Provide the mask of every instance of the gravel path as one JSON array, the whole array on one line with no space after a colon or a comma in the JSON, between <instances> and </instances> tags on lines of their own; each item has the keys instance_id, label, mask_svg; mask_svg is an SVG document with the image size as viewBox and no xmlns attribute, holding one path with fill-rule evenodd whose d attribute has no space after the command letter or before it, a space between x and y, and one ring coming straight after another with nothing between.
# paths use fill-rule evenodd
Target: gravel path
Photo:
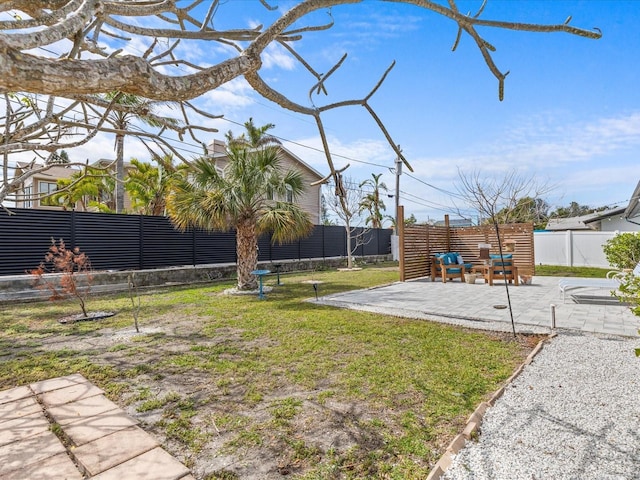
<instances>
[{"instance_id":1,"label":"gravel path","mask_svg":"<svg viewBox=\"0 0 640 480\"><path fill-rule=\"evenodd\" d=\"M640 479L640 358L635 357L634 348L640 348L640 338L610 337L585 334L562 333L549 342L515 381L507 387L503 396L485 414L478 441L469 442L455 457L453 463L442 478L451 480L458 479L522 480L559 479Z\"/></svg>"}]
</instances>

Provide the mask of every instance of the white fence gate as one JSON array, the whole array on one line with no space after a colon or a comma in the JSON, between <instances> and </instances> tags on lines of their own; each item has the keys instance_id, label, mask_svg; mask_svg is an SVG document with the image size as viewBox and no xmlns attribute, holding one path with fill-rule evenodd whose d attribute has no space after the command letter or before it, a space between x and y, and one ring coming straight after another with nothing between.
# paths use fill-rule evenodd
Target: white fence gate
<instances>
[{"instance_id":1,"label":"white fence gate","mask_svg":"<svg viewBox=\"0 0 640 480\"><path fill-rule=\"evenodd\" d=\"M611 268L603 252L603 246L606 241L616 236L619 232L577 231L564 231L560 232L534 232L535 261L537 265L550 265L583 266L607 268Z\"/></svg>"}]
</instances>

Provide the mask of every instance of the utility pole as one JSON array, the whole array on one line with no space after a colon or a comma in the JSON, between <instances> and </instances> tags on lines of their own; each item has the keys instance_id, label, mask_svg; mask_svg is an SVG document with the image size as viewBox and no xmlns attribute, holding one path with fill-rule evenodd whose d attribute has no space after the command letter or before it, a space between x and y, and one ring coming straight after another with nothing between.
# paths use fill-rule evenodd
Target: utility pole
<instances>
[{"instance_id":1,"label":"utility pole","mask_svg":"<svg viewBox=\"0 0 640 480\"><path fill-rule=\"evenodd\" d=\"M395 160L396 170L395 168L396 177L395 200L395 235L398 235L399 216L398 215L399 206L400 190L400 176L402 172L402 161L399 155ZM401 153L400 145L398 145L398 149Z\"/></svg>"}]
</instances>

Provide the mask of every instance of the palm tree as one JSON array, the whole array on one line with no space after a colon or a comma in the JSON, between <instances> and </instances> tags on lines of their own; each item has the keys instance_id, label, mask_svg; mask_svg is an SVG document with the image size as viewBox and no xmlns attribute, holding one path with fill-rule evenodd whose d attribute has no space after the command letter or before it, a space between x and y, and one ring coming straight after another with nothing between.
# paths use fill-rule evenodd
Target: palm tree
<instances>
[{"instance_id":1,"label":"palm tree","mask_svg":"<svg viewBox=\"0 0 640 480\"><path fill-rule=\"evenodd\" d=\"M161 127L165 125L176 125L178 120L168 117L163 117L155 115L153 111L159 104L159 102L155 102L136 95L120 92L111 92L106 95L106 99L120 105L131 107L129 111L114 110L108 115L107 120L117 132L115 137L116 165L115 207L116 213L122 213L124 209L124 178L125 174L124 163L124 138L133 120L141 121L147 125L153 127Z\"/></svg>"},{"instance_id":2,"label":"palm tree","mask_svg":"<svg viewBox=\"0 0 640 480\"><path fill-rule=\"evenodd\" d=\"M382 212L387 209L384 203L380 198L380 190L388 191L387 187L384 182L380 182L381 174L372 174L372 179L367 179L360 183L359 187L368 186L372 188L372 191L365 196L360 203L360 212L365 210L369 212L369 214L365 220L365 224L367 225L371 224L372 228L382 228L382 221L384 217Z\"/></svg>"},{"instance_id":3,"label":"palm tree","mask_svg":"<svg viewBox=\"0 0 640 480\"><path fill-rule=\"evenodd\" d=\"M115 187L113 178L105 173L103 169L86 166L83 170L78 171L68 178L59 179L57 182L57 190L42 204L60 206L65 210L75 210L78 206L80 211L88 211L90 206L102 212L113 212L113 198L112 194Z\"/></svg>"},{"instance_id":4,"label":"palm tree","mask_svg":"<svg viewBox=\"0 0 640 480\"><path fill-rule=\"evenodd\" d=\"M255 127L252 117L244 125L246 132L235 138L230 130L226 135L227 143L230 148L253 148L255 149L270 146L281 145L281 141L276 137L267 133L271 129L275 128L275 125L271 123L266 124L261 127Z\"/></svg>"},{"instance_id":5,"label":"palm tree","mask_svg":"<svg viewBox=\"0 0 640 480\"><path fill-rule=\"evenodd\" d=\"M285 196L289 191L295 198L304 192L303 177L299 172L293 170L285 171L281 168L278 147L266 146L256 149L240 142L230 141L227 147L228 162L222 171L218 171L213 158L203 157L193 162L188 176L177 181L168 199L167 209L172 222L180 229L196 227L208 230L236 230L237 273L239 290L251 290L257 287L256 277L250 273L256 269L258 258L258 235L270 231L274 242L282 243L295 240L308 234L313 227L306 212L295 203L268 200L276 195Z\"/></svg>"},{"instance_id":6,"label":"palm tree","mask_svg":"<svg viewBox=\"0 0 640 480\"><path fill-rule=\"evenodd\" d=\"M181 173L185 171L186 165L175 166L171 154L163 157L156 156L153 160L157 163L157 166L132 158L130 162L135 168L128 172L125 187L131 199L133 209L145 215L161 216L166 215L166 201L173 184Z\"/></svg>"}]
</instances>

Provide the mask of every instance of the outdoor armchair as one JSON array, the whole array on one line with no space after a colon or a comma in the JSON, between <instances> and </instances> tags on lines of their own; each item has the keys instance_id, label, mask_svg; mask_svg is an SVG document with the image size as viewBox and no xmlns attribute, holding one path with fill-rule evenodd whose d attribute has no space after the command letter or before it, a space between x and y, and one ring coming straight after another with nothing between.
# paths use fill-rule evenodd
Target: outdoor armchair
<instances>
[{"instance_id":1,"label":"outdoor armchair","mask_svg":"<svg viewBox=\"0 0 640 480\"><path fill-rule=\"evenodd\" d=\"M456 252L436 253L431 259L431 277L432 281L435 281L436 277L442 278L443 283L446 283L447 278L451 279L458 277L464 282L464 274L470 272L473 267L472 263L465 263L461 255Z\"/></svg>"},{"instance_id":2,"label":"outdoor armchair","mask_svg":"<svg viewBox=\"0 0 640 480\"><path fill-rule=\"evenodd\" d=\"M488 265L484 270L484 275L485 283L489 283L492 287L494 280L503 280L509 283L514 283L516 286L519 285L517 269L513 261L512 254L492 254L488 261Z\"/></svg>"}]
</instances>

